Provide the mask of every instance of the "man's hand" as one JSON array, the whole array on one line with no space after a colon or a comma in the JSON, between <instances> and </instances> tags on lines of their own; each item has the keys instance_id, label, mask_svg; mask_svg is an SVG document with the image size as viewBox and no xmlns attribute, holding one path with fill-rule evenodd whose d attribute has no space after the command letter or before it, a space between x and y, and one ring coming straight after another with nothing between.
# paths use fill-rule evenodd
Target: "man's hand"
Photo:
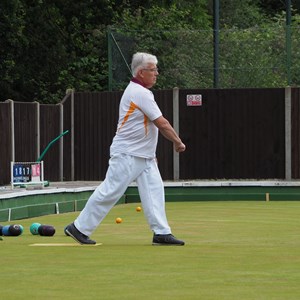
<instances>
[{"instance_id":1,"label":"man's hand","mask_svg":"<svg viewBox=\"0 0 300 300\"><path fill-rule=\"evenodd\" d=\"M179 145L175 145L175 151L178 152L184 152L186 148L185 144L181 143L177 144Z\"/></svg>"}]
</instances>

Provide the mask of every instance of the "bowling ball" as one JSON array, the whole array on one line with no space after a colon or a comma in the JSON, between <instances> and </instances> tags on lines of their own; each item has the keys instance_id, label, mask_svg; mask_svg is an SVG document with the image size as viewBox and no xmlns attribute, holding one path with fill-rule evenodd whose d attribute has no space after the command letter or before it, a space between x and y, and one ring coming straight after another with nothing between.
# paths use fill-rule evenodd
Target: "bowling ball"
<instances>
[{"instance_id":1,"label":"bowling ball","mask_svg":"<svg viewBox=\"0 0 300 300\"><path fill-rule=\"evenodd\" d=\"M49 225L41 225L38 229L38 233L42 236L53 236L55 233L55 228L53 226Z\"/></svg>"},{"instance_id":2,"label":"bowling ball","mask_svg":"<svg viewBox=\"0 0 300 300\"><path fill-rule=\"evenodd\" d=\"M39 234L38 229L41 225L40 223L32 223L30 227L30 230L31 234L36 235L38 235Z\"/></svg>"},{"instance_id":3,"label":"bowling ball","mask_svg":"<svg viewBox=\"0 0 300 300\"><path fill-rule=\"evenodd\" d=\"M10 230L9 229L10 225L6 225L4 226L3 226L2 230L2 234L5 236L11 236Z\"/></svg>"},{"instance_id":4,"label":"bowling ball","mask_svg":"<svg viewBox=\"0 0 300 300\"><path fill-rule=\"evenodd\" d=\"M18 224L14 224L9 226L9 231L11 236L18 236L22 234L22 230L20 225Z\"/></svg>"}]
</instances>

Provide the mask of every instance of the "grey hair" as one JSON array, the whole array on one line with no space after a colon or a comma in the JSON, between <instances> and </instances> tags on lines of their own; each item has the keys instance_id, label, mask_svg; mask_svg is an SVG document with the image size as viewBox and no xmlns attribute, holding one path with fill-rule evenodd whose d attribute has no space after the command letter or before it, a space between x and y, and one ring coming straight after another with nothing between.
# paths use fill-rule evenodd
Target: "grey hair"
<instances>
[{"instance_id":1,"label":"grey hair","mask_svg":"<svg viewBox=\"0 0 300 300\"><path fill-rule=\"evenodd\" d=\"M158 63L157 57L148 53L138 52L133 55L132 60L131 66L132 74L135 77L140 69L147 67L147 64L151 63L156 64Z\"/></svg>"}]
</instances>

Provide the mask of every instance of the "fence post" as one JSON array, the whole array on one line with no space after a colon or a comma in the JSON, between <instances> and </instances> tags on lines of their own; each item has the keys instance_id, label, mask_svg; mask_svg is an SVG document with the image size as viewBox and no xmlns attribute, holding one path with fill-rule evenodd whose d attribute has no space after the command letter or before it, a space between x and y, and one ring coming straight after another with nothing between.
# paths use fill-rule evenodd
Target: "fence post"
<instances>
[{"instance_id":1,"label":"fence post","mask_svg":"<svg viewBox=\"0 0 300 300\"><path fill-rule=\"evenodd\" d=\"M10 125L11 129L11 161L15 161L15 134L14 117L14 101L10 99L9 99L5 101L10 103L10 105L11 121Z\"/></svg>"},{"instance_id":2,"label":"fence post","mask_svg":"<svg viewBox=\"0 0 300 300\"><path fill-rule=\"evenodd\" d=\"M36 157L38 158L40 155L40 104L39 102L35 102L36 106Z\"/></svg>"},{"instance_id":3,"label":"fence post","mask_svg":"<svg viewBox=\"0 0 300 300\"><path fill-rule=\"evenodd\" d=\"M71 181L74 181L75 177L75 169L74 171L75 163L74 145L74 90L72 90L71 93Z\"/></svg>"},{"instance_id":4,"label":"fence post","mask_svg":"<svg viewBox=\"0 0 300 300\"><path fill-rule=\"evenodd\" d=\"M63 181L63 138L61 138L59 142L59 181ZM60 134L64 133L63 132L64 122L63 111L63 107L62 103L59 104L60 112Z\"/></svg>"},{"instance_id":5,"label":"fence post","mask_svg":"<svg viewBox=\"0 0 300 300\"><path fill-rule=\"evenodd\" d=\"M178 134L179 134L179 90L176 86L174 89L173 87L173 127ZM175 180L179 180L179 168L180 170L179 161L179 153L174 150L174 147L173 149L173 179Z\"/></svg>"},{"instance_id":6,"label":"fence post","mask_svg":"<svg viewBox=\"0 0 300 300\"><path fill-rule=\"evenodd\" d=\"M286 87L285 90L285 179L287 180L291 180L291 169L292 165L291 152L291 87Z\"/></svg>"}]
</instances>

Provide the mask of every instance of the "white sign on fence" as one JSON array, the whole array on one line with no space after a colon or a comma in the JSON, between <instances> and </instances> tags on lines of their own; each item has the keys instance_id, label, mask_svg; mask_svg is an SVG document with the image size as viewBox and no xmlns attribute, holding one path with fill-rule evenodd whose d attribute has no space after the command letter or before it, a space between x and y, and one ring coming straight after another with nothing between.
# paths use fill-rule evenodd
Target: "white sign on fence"
<instances>
[{"instance_id":1,"label":"white sign on fence","mask_svg":"<svg viewBox=\"0 0 300 300\"><path fill-rule=\"evenodd\" d=\"M187 106L201 106L202 104L202 96L201 94L198 94L194 95L188 95L186 96Z\"/></svg>"}]
</instances>

